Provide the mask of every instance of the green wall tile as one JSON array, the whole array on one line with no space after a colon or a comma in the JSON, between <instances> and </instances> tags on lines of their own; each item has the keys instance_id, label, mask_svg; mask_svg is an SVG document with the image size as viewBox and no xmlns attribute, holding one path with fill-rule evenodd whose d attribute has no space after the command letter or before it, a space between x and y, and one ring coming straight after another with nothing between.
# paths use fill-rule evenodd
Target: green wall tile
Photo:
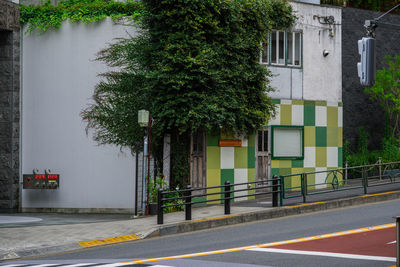
<instances>
[{"instance_id":1,"label":"green wall tile","mask_svg":"<svg viewBox=\"0 0 400 267\"><path fill-rule=\"evenodd\" d=\"M311 105L304 105L304 126L315 126L315 106Z\"/></svg>"},{"instance_id":2,"label":"green wall tile","mask_svg":"<svg viewBox=\"0 0 400 267\"><path fill-rule=\"evenodd\" d=\"M248 147L255 147L255 136L257 135L253 134L250 134L248 137Z\"/></svg>"},{"instance_id":3,"label":"green wall tile","mask_svg":"<svg viewBox=\"0 0 400 267\"><path fill-rule=\"evenodd\" d=\"M341 167L343 167L343 149L342 147L338 147L338 165L339 169Z\"/></svg>"},{"instance_id":4,"label":"green wall tile","mask_svg":"<svg viewBox=\"0 0 400 267\"><path fill-rule=\"evenodd\" d=\"M280 114L280 121L281 125L291 125L292 119L292 107L291 105L287 105L283 104L281 105Z\"/></svg>"},{"instance_id":5,"label":"green wall tile","mask_svg":"<svg viewBox=\"0 0 400 267\"><path fill-rule=\"evenodd\" d=\"M316 147L316 167L326 167L327 165L327 151L326 147Z\"/></svg>"},{"instance_id":6,"label":"green wall tile","mask_svg":"<svg viewBox=\"0 0 400 267\"><path fill-rule=\"evenodd\" d=\"M308 100L304 100L304 105L313 106L315 106L315 101Z\"/></svg>"},{"instance_id":7,"label":"green wall tile","mask_svg":"<svg viewBox=\"0 0 400 267\"><path fill-rule=\"evenodd\" d=\"M207 142L207 146L219 146L219 135L217 135L207 134L206 138Z\"/></svg>"},{"instance_id":8,"label":"green wall tile","mask_svg":"<svg viewBox=\"0 0 400 267\"><path fill-rule=\"evenodd\" d=\"M292 160L292 168L303 168L304 165L303 164L304 161L302 160Z\"/></svg>"},{"instance_id":9,"label":"green wall tile","mask_svg":"<svg viewBox=\"0 0 400 267\"><path fill-rule=\"evenodd\" d=\"M248 181L250 182L254 182L255 180L255 168L249 168L248 171Z\"/></svg>"},{"instance_id":10,"label":"green wall tile","mask_svg":"<svg viewBox=\"0 0 400 267\"><path fill-rule=\"evenodd\" d=\"M327 126L333 126L337 127L338 125L338 109L339 108L335 107L328 106L327 109Z\"/></svg>"},{"instance_id":11,"label":"green wall tile","mask_svg":"<svg viewBox=\"0 0 400 267\"><path fill-rule=\"evenodd\" d=\"M342 147L343 145L343 127L339 127L338 130L338 143L337 143L339 147Z\"/></svg>"},{"instance_id":12,"label":"green wall tile","mask_svg":"<svg viewBox=\"0 0 400 267\"><path fill-rule=\"evenodd\" d=\"M315 131L316 133L316 147L326 147L327 145L327 128L325 127L316 127Z\"/></svg>"},{"instance_id":13,"label":"green wall tile","mask_svg":"<svg viewBox=\"0 0 400 267\"><path fill-rule=\"evenodd\" d=\"M307 147L315 147L315 139L316 131L314 126L304 126L304 146Z\"/></svg>"},{"instance_id":14,"label":"green wall tile","mask_svg":"<svg viewBox=\"0 0 400 267\"><path fill-rule=\"evenodd\" d=\"M339 107L342 107L343 105L342 101L341 103L340 101L338 104Z\"/></svg>"},{"instance_id":15,"label":"green wall tile","mask_svg":"<svg viewBox=\"0 0 400 267\"><path fill-rule=\"evenodd\" d=\"M282 175L287 175L291 174L291 168L280 168L279 170L279 174ZM285 177L284 180L284 185L285 189L291 187L291 183L292 181L291 177Z\"/></svg>"},{"instance_id":16,"label":"green wall tile","mask_svg":"<svg viewBox=\"0 0 400 267\"><path fill-rule=\"evenodd\" d=\"M221 184L219 185L225 185L223 184L227 181L230 181L231 184L234 184L234 169L221 169Z\"/></svg>"},{"instance_id":17,"label":"green wall tile","mask_svg":"<svg viewBox=\"0 0 400 267\"><path fill-rule=\"evenodd\" d=\"M207 169L207 186L209 187L222 185L220 184L221 180L221 170L217 169ZM212 188L214 189L209 189L208 188L207 193L216 193L220 192L220 189L218 188ZM207 200L217 199L220 198L220 195L209 195L211 196L207 196ZM221 201L218 201L214 202L209 202L206 204L219 204L220 202Z\"/></svg>"},{"instance_id":18,"label":"green wall tile","mask_svg":"<svg viewBox=\"0 0 400 267\"><path fill-rule=\"evenodd\" d=\"M272 103L275 104L280 104L280 99L272 99Z\"/></svg>"},{"instance_id":19,"label":"green wall tile","mask_svg":"<svg viewBox=\"0 0 400 267\"><path fill-rule=\"evenodd\" d=\"M255 152L255 147L253 146L249 147L247 147L248 154L247 159L248 159L247 168L255 168L256 161Z\"/></svg>"},{"instance_id":20,"label":"green wall tile","mask_svg":"<svg viewBox=\"0 0 400 267\"><path fill-rule=\"evenodd\" d=\"M279 160L279 167L281 168L285 168L287 169L292 168L292 160Z\"/></svg>"},{"instance_id":21,"label":"green wall tile","mask_svg":"<svg viewBox=\"0 0 400 267\"><path fill-rule=\"evenodd\" d=\"M280 169L278 168L271 168L271 176L277 175L278 177L280 174Z\"/></svg>"},{"instance_id":22,"label":"green wall tile","mask_svg":"<svg viewBox=\"0 0 400 267\"><path fill-rule=\"evenodd\" d=\"M315 174L307 174L307 183L308 187L307 188L308 190L312 190L315 189L315 185L314 187L315 181ZM315 168L303 168L304 172L315 172Z\"/></svg>"},{"instance_id":23,"label":"green wall tile","mask_svg":"<svg viewBox=\"0 0 400 267\"><path fill-rule=\"evenodd\" d=\"M329 127L329 126L325 129L327 129L327 146L330 147L337 147L338 145L338 128L336 127Z\"/></svg>"},{"instance_id":24,"label":"green wall tile","mask_svg":"<svg viewBox=\"0 0 400 267\"><path fill-rule=\"evenodd\" d=\"M318 106L327 106L327 102L325 101L315 101L315 105Z\"/></svg>"},{"instance_id":25,"label":"green wall tile","mask_svg":"<svg viewBox=\"0 0 400 267\"><path fill-rule=\"evenodd\" d=\"M220 169L221 158L221 154L220 147L210 146L208 146L207 149L207 169Z\"/></svg>"},{"instance_id":26,"label":"green wall tile","mask_svg":"<svg viewBox=\"0 0 400 267\"><path fill-rule=\"evenodd\" d=\"M302 100L292 100L292 105L304 105L304 101Z\"/></svg>"},{"instance_id":27,"label":"green wall tile","mask_svg":"<svg viewBox=\"0 0 400 267\"><path fill-rule=\"evenodd\" d=\"M232 184L234 184L234 169L221 169L221 184L219 185L224 185L226 181L228 181ZM222 198L225 196L222 194L219 196ZM222 200L221 203L223 202ZM221 190L223 190L222 188Z\"/></svg>"},{"instance_id":28,"label":"green wall tile","mask_svg":"<svg viewBox=\"0 0 400 267\"><path fill-rule=\"evenodd\" d=\"M248 166L248 147L234 147L234 168L247 168Z\"/></svg>"}]
</instances>

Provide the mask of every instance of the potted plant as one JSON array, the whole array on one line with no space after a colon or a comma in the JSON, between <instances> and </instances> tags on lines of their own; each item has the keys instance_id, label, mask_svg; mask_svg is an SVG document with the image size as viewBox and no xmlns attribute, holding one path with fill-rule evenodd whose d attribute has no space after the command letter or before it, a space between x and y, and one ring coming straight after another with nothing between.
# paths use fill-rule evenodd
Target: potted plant
<instances>
[{"instance_id":1,"label":"potted plant","mask_svg":"<svg viewBox=\"0 0 400 267\"><path fill-rule=\"evenodd\" d=\"M163 188L166 186L166 183L163 178L165 178L161 175L159 175L153 180L154 179L150 179L148 186L149 198L149 215L156 215L157 213L157 205L158 189Z\"/></svg>"}]
</instances>

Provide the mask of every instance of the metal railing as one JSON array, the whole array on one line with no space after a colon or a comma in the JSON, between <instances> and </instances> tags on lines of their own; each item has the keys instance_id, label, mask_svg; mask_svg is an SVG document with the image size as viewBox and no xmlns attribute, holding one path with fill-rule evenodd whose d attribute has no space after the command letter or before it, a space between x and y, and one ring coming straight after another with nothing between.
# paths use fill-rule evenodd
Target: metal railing
<instances>
[{"instance_id":1,"label":"metal railing","mask_svg":"<svg viewBox=\"0 0 400 267\"><path fill-rule=\"evenodd\" d=\"M400 183L400 162L382 163L380 158L376 164L352 167L348 167L335 169L278 176L274 175L272 179L251 182L232 184L227 180L224 185L200 188L190 188L190 186L183 190L169 191L158 190L157 221L158 224L163 224L164 220L164 208L175 207L184 207L186 220L192 220L192 206L197 204L224 202L224 214L230 214L231 200L246 197L265 195L272 195L272 207L278 207L278 199L281 207L284 199L303 197L303 202L307 202L307 196L357 189L363 188L364 194L368 194L368 188L390 184ZM175 202L179 200L183 203L167 204L167 202ZM264 192L256 192L262 189L268 189ZM167 197L172 194L179 195L175 197ZM200 194L193 194L194 191L201 192ZM198 199L205 196L205 199Z\"/></svg>"},{"instance_id":2,"label":"metal railing","mask_svg":"<svg viewBox=\"0 0 400 267\"><path fill-rule=\"evenodd\" d=\"M200 188L191 188L189 185L185 190L167 191L163 191L163 189L158 189L157 218L157 224L164 224L164 208L182 206L185 208L185 220L192 220L192 205L213 202L223 201L224 205L224 215L230 214L231 204L231 200L240 198L272 194L272 206L277 208L281 186L280 184L280 180L276 175L272 179L268 179L260 181L241 183L231 184L227 180L224 185ZM165 204L167 202L174 202L182 199L185 203ZM202 193L193 195L193 191L203 191L207 193ZM178 197L165 197L169 194L178 194ZM263 192L256 192L261 189L269 189L269 191ZM201 197L206 197L205 200L198 199ZM267 183L267 185L258 186L258 184L264 184ZM208 199L206 198L212 196L217 196L217 198L213 197ZM220 192L208 192L211 191L219 191ZM192 200L195 198L199 200ZM218 195L222 196L218 198Z\"/></svg>"},{"instance_id":3,"label":"metal railing","mask_svg":"<svg viewBox=\"0 0 400 267\"><path fill-rule=\"evenodd\" d=\"M303 202L307 202L307 196L341 191L358 189L363 188L364 194L368 194L368 188L371 187L380 186L389 184L400 183L400 162L382 163L380 159L376 164L352 167L348 167L342 168L323 171L307 172L296 174L284 175L280 176L281 182L281 204L285 198L286 199L299 197L303 197Z\"/></svg>"}]
</instances>

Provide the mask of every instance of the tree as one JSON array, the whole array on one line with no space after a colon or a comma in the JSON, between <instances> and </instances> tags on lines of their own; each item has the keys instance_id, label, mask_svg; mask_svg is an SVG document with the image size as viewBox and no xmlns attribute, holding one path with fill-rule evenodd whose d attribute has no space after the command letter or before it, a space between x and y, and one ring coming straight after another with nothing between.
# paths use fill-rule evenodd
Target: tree
<instances>
[{"instance_id":1,"label":"tree","mask_svg":"<svg viewBox=\"0 0 400 267\"><path fill-rule=\"evenodd\" d=\"M268 94L272 89L269 85L270 72L259 63L260 44L265 41L269 30L287 28L296 20L288 2L277 0L144 0L140 22L135 25L139 30L139 35L130 38L122 39L99 53L98 59L117 69L102 75L103 81L97 85L93 98L94 102L82 112L82 117L87 123L87 129L93 129L94 139L102 144L109 143L136 149L141 145L142 133L136 122L137 110L142 109L150 110L155 121L152 132L155 136L155 140L167 133L182 139L199 130L210 131L224 129L238 133L249 133L260 127L276 111Z\"/></svg>"},{"instance_id":2,"label":"tree","mask_svg":"<svg viewBox=\"0 0 400 267\"><path fill-rule=\"evenodd\" d=\"M400 56L396 56L386 55L384 61L385 66L381 69L376 72L376 82L374 86L370 88L366 88L365 92L370 95L370 98L378 101L386 113L388 125L391 131L391 138L399 138L399 129L400 107Z\"/></svg>"}]
</instances>

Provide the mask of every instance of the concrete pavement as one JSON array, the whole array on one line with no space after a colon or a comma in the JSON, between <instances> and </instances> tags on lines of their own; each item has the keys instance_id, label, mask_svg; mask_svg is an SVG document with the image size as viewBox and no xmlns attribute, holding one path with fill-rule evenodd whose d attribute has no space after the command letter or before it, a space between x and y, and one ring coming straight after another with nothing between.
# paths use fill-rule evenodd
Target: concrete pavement
<instances>
[{"instance_id":1,"label":"concrete pavement","mask_svg":"<svg viewBox=\"0 0 400 267\"><path fill-rule=\"evenodd\" d=\"M164 225L157 225L157 216L146 216L133 219L128 215L84 214L36 214L32 213L18 214L6 214L0 215L0 260L14 259L18 258L41 255L115 243L131 241L150 237L181 233L252 221L268 219L336 208L344 207L400 198L400 185L393 184L388 187L373 190L367 196L359 192L344 191L339 199L333 199L329 194L316 196L308 199L308 203L299 203L302 199L285 200L285 207L272 208L269 199L261 199L240 202L231 206L231 215L224 215L224 205L217 205L193 208L192 213L192 221L185 221L185 212L175 212L164 215Z\"/></svg>"}]
</instances>

